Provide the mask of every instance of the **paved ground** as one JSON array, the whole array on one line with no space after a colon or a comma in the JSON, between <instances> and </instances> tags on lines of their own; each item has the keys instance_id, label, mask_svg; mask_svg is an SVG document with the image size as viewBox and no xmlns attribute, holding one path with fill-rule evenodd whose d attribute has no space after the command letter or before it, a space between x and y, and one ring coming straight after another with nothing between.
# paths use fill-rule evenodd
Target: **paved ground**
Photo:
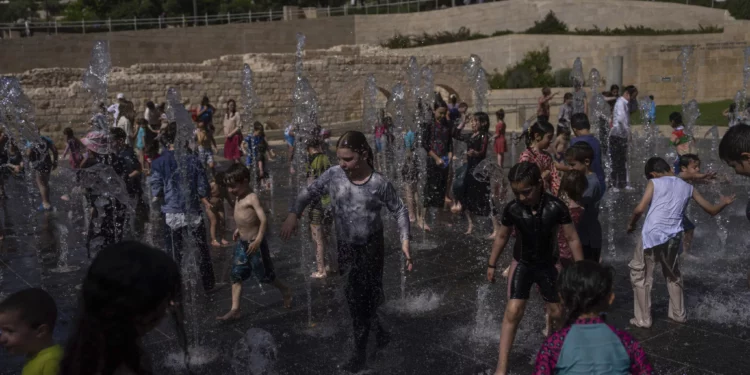
<instances>
[{"instance_id":1,"label":"paved ground","mask_svg":"<svg viewBox=\"0 0 750 375\"><path fill-rule=\"evenodd\" d=\"M479 236L463 237L464 222L441 212L434 233L425 236L415 231L413 249L417 269L405 278L405 299L401 299L401 279L398 245L389 237L384 280L388 302L381 311L387 327L395 334L391 345L371 360L371 374L482 374L495 367L500 323L506 300L504 280L490 287L484 303L478 303L478 292L487 288L484 276L490 243ZM615 252L605 251L605 260L616 268L616 301L607 319L614 325L627 329L642 342L658 374L746 374L750 365L750 294L745 276L750 264L744 207L747 187L736 182L722 185L722 190L739 192L738 202L721 217L729 229L729 241L723 249L718 241L716 221L694 208L690 215L698 225L694 247L698 260L686 260L684 268L688 324L674 324L666 320L667 294L663 276L657 271L653 302L654 327L649 330L629 328L627 322L632 315L632 298L627 265L635 239L624 232L626 218L639 196L637 192L615 194L614 236ZM192 372L200 374L230 374L235 344L249 328L260 328L272 334L278 349L276 368L279 374L343 374L335 367L347 357L350 346L347 313L338 278L309 280L310 263L300 268L300 259L312 259L312 252L302 255L298 240L283 243L276 237L289 196L288 177L279 162L272 169L279 185L272 200L266 195L267 207L273 202L270 243L278 276L295 288L294 308L283 310L279 292L248 282L243 298L243 318L232 324L218 324L213 318L229 308L229 288L202 299L197 323L202 348L211 350L218 356L208 364L192 366ZM30 286L43 286L55 296L61 311L55 338L63 342L71 328L75 312L77 289L88 263L80 234L81 223L69 219L61 202L57 213L45 214L29 213L39 202L26 200L30 187L14 182L9 189L10 198L1 205L6 236L0 249L1 291L6 294ZM543 314L541 299L534 295L521 326L510 364L513 373L528 373L533 369L529 363L542 341ZM160 373L185 373L165 363L179 351L171 324L166 321L143 340ZM54 273L62 251L61 234L66 231L71 264L81 268L78 272ZM22 361L0 350L0 374L19 374ZM219 258L230 253L227 249L214 249L217 275L227 269ZM57 198L69 188L58 178L53 195ZM491 320L477 324L477 311L490 311ZM631 174L635 185L644 183L640 173ZM600 219L607 229L608 219L605 212ZM388 233L395 233L394 223L388 223ZM485 236L489 228L486 222L480 233ZM510 257L507 252L501 259L506 265ZM717 197L702 188L712 200Z\"/></svg>"}]
</instances>

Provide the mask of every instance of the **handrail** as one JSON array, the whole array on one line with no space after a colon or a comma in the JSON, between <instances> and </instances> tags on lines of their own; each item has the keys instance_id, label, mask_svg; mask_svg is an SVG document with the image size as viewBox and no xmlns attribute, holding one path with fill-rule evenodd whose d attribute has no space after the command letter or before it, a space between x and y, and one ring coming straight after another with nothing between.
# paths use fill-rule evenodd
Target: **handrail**
<instances>
[{"instance_id":1,"label":"handrail","mask_svg":"<svg viewBox=\"0 0 750 375\"><path fill-rule=\"evenodd\" d=\"M161 28L203 26L222 24L277 21L291 19L302 19L314 9L316 18L362 14L374 14L407 13L438 9L438 0L407 0L375 4L361 4L357 6L344 5L340 7L308 8L286 7L282 10L250 11L243 13L233 13L205 14L194 16L177 16L150 18L139 18L96 20L60 21L54 20L32 20L28 24L24 23L0 23L0 31L8 30L25 32L27 28L31 31L45 30L52 33L53 28L56 35L58 32L81 33L100 31L118 31ZM419 8L428 3L433 7Z\"/></svg>"}]
</instances>

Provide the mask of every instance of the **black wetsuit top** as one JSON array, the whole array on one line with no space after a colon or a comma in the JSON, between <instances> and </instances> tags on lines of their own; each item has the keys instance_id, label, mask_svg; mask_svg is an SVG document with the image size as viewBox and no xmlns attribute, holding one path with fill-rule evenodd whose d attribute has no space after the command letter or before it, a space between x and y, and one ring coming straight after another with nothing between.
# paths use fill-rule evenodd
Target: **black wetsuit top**
<instances>
[{"instance_id":1,"label":"black wetsuit top","mask_svg":"<svg viewBox=\"0 0 750 375\"><path fill-rule=\"evenodd\" d=\"M557 259L557 240L558 226L573 223L567 205L559 199L547 193L543 193L537 208L536 214L532 213L532 207L527 206L516 200L509 202L505 207L501 221L502 225L509 227L515 227L517 239L521 241L522 246L515 246L513 257L516 261L530 263L555 263Z\"/></svg>"}]
</instances>

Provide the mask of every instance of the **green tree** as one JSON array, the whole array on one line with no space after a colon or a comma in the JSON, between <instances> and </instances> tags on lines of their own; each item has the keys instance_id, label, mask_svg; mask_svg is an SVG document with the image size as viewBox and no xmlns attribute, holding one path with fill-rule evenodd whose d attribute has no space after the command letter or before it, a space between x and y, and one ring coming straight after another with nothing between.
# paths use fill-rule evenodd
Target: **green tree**
<instances>
[{"instance_id":1,"label":"green tree","mask_svg":"<svg viewBox=\"0 0 750 375\"><path fill-rule=\"evenodd\" d=\"M0 6L0 21L5 22L15 22L22 19L36 17L36 12L39 8L39 4L32 0L13 0L4 6Z\"/></svg>"}]
</instances>

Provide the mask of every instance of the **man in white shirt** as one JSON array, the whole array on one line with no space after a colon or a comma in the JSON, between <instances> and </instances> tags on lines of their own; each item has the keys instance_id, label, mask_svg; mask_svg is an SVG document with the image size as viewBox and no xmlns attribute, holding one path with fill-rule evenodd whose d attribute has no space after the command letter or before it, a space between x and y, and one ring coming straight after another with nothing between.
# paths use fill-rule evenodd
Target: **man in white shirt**
<instances>
[{"instance_id":1,"label":"man in white shirt","mask_svg":"<svg viewBox=\"0 0 750 375\"><path fill-rule=\"evenodd\" d=\"M123 93L118 93L116 97L117 98L117 102L111 105L107 108L107 112L113 114L114 119L114 123L116 124L118 119L120 108L120 104L126 101L126 99Z\"/></svg>"},{"instance_id":2,"label":"man in white shirt","mask_svg":"<svg viewBox=\"0 0 750 375\"><path fill-rule=\"evenodd\" d=\"M622 95L616 101L613 112L613 123L609 139L609 150L611 158L612 173L611 178L612 190L617 191L627 186L627 170L628 148L628 142L630 135L630 120L629 101L637 96L638 91L634 86L630 85L625 88Z\"/></svg>"}]
</instances>

